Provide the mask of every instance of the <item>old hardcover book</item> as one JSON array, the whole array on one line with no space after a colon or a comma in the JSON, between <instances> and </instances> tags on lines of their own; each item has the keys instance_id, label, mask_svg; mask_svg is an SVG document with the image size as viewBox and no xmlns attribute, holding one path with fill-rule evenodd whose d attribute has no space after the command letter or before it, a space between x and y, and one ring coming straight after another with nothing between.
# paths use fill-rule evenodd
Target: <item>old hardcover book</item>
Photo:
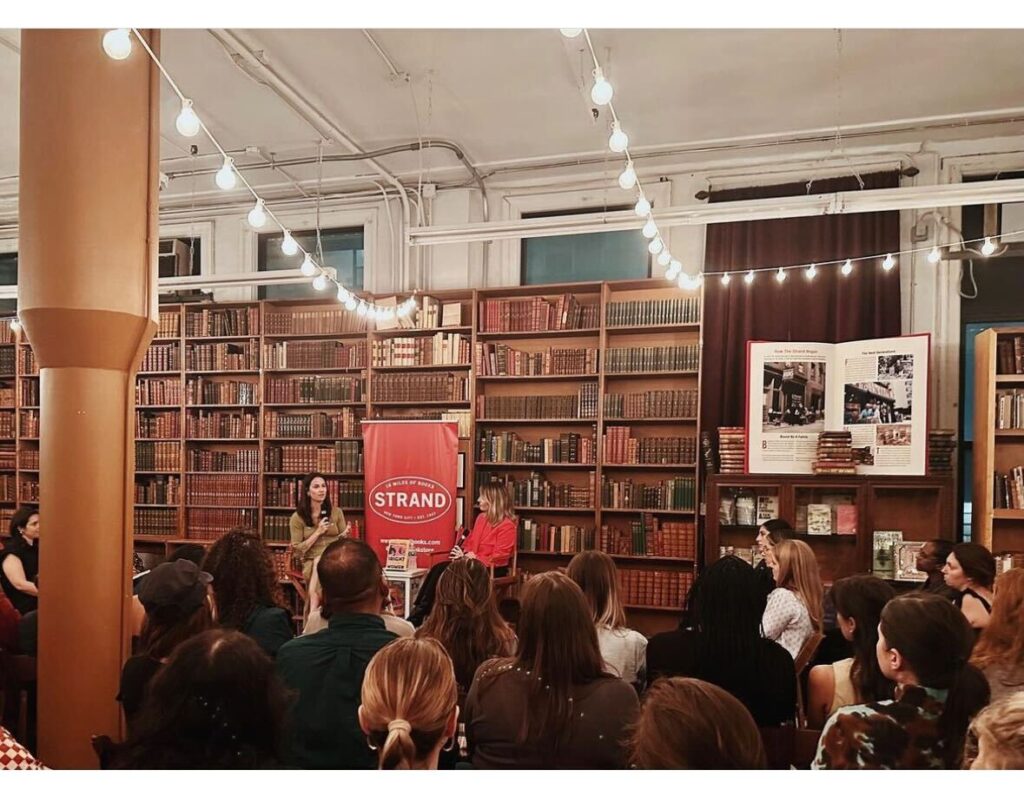
<instances>
[{"instance_id":1,"label":"old hardcover book","mask_svg":"<svg viewBox=\"0 0 1024 803\"><path fill-rule=\"evenodd\" d=\"M829 505L817 504L807 504L807 534L827 535L833 533L832 522L832 509Z\"/></svg>"},{"instance_id":2,"label":"old hardcover book","mask_svg":"<svg viewBox=\"0 0 1024 803\"><path fill-rule=\"evenodd\" d=\"M902 542L902 531L874 531L873 536L872 559L872 573L884 579L895 579L894 565L897 548Z\"/></svg>"}]
</instances>

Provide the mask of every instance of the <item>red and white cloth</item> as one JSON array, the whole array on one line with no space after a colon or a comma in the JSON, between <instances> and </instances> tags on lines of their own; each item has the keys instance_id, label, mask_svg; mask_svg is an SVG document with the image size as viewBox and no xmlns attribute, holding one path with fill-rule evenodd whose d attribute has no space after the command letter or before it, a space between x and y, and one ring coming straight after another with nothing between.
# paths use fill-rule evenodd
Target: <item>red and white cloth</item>
<instances>
[{"instance_id":1,"label":"red and white cloth","mask_svg":"<svg viewBox=\"0 0 1024 803\"><path fill-rule=\"evenodd\" d=\"M47 768L36 759L19 743L15 739L11 733L0 725L0 770L42 770Z\"/></svg>"}]
</instances>

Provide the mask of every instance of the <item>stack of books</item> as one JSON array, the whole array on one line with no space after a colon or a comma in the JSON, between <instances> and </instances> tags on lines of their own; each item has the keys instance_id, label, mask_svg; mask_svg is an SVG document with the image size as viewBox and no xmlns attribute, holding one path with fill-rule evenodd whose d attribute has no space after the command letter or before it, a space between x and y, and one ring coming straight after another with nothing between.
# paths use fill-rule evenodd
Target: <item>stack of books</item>
<instances>
[{"instance_id":1,"label":"stack of books","mask_svg":"<svg viewBox=\"0 0 1024 803\"><path fill-rule=\"evenodd\" d=\"M826 431L819 434L818 439L816 460L813 464L813 470L815 474L841 475L851 475L856 473L856 469L852 449L852 433L847 430L840 431Z\"/></svg>"},{"instance_id":2,"label":"stack of books","mask_svg":"<svg viewBox=\"0 0 1024 803\"><path fill-rule=\"evenodd\" d=\"M746 440L745 427L718 427L719 439L719 449L720 473L727 474L740 474L745 472Z\"/></svg>"},{"instance_id":3,"label":"stack of books","mask_svg":"<svg viewBox=\"0 0 1024 803\"><path fill-rule=\"evenodd\" d=\"M954 455L956 444L955 433L951 430L934 430L929 433L928 448L929 474L945 476L952 475Z\"/></svg>"}]
</instances>

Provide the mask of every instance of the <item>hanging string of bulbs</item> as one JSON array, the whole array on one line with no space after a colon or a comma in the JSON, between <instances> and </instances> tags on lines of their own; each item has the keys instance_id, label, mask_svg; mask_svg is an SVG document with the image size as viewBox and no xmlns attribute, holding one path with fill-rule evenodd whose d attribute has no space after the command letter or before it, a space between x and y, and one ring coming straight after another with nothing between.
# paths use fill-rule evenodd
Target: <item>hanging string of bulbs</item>
<instances>
[{"instance_id":1,"label":"hanging string of bulbs","mask_svg":"<svg viewBox=\"0 0 1024 803\"><path fill-rule=\"evenodd\" d=\"M202 131L223 158L222 166L215 175L215 184L224 191L235 189L239 181L254 199L254 205L247 215L248 225L257 230L266 225L269 217L283 234L281 250L287 257L302 255L300 271L312 280L313 289L323 293L333 284L336 288L337 299L349 310L377 320L388 320L409 315L416 309L415 293L398 305L379 305L359 297L340 282L334 269L318 265L312 254L302 247L241 172L213 134L209 130L195 110L192 99L184 94L140 32L134 28L111 29L103 36L102 45L107 55L116 60L126 60L132 53L132 38L136 38L180 100L181 108L175 122L176 128L181 135L188 138L195 137Z\"/></svg>"},{"instance_id":2,"label":"hanging string of bulbs","mask_svg":"<svg viewBox=\"0 0 1024 803\"><path fill-rule=\"evenodd\" d=\"M613 153L622 154L627 162L618 177L618 184L623 190L636 189L637 199L634 209L636 215L645 220L641 233L649 240L648 251L665 270L664 277L670 281L676 281L681 289L689 291L697 290L706 276L719 276L722 285L728 285L734 274L729 271L702 271L692 274L685 271L680 261L672 256L662 236L629 151L629 138L623 128L612 101L615 91L603 72L587 28L560 28L561 34L568 39L578 38L582 33L593 63L593 81L590 96L595 105L608 107L612 119L608 147ZM928 251L927 261L935 265L944 257L937 243L934 246L833 261L795 265L754 268L737 272L748 285L753 283L757 273L771 272L780 284L786 280L789 272L802 270L807 281L814 279L821 269L838 266L843 277L851 275L859 263L879 261L883 271L889 272L897 265L896 257ZM992 256L999 248L990 236L973 240L960 240L963 249L968 251L968 244L983 243L977 253L984 257ZM1002 232L1003 239L1023 232Z\"/></svg>"}]
</instances>

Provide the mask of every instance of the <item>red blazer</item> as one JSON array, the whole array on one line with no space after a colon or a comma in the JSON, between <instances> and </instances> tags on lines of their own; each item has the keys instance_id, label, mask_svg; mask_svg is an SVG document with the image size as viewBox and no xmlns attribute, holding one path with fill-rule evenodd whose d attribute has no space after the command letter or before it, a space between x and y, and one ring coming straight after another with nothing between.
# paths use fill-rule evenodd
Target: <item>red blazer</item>
<instances>
[{"instance_id":1,"label":"red blazer","mask_svg":"<svg viewBox=\"0 0 1024 803\"><path fill-rule=\"evenodd\" d=\"M516 547L517 531L515 519L507 517L494 527L490 524L485 513L477 516L472 531L462 546L463 552L473 552L476 558L489 567L493 566L497 568L508 566Z\"/></svg>"}]
</instances>

